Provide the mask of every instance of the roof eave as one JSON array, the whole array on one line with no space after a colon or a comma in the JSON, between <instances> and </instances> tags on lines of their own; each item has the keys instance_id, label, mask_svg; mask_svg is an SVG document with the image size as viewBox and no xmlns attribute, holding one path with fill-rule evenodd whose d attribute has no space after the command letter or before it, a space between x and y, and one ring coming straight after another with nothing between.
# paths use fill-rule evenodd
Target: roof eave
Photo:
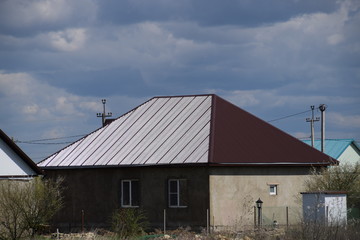
<instances>
[{"instance_id":1,"label":"roof eave","mask_svg":"<svg viewBox=\"0 0 360 240\"><path fill-rule=\"evenodd\" d=\"M254 167L271 166L286 167L290 166L292 167L296 166L301 167L325 167L330 166L335 164L327 163L301 163L283 162L265 163L261 162L255 163L257 162L253 162L251 163L212 163L208 165L213 166L224 166L222 167L229 166L235 166Z\"/></svg>"},{"instance_id":2,"label":"roof eave","mask_svg":"<svg viewBox=\"0 0 360 240\"><path fill-rule=\"evenodd\" d=\"M133 165L135 164L127 165L94 165L74 166L63 166L39 167L44 171L48 170L52 170L79 169L96 169L117 168L134 168L145 167L143 168L150 167L198 167L202 167L210 165L207 163L181 163L179 164L147 164Z\"/></svg>"}]
</instances>

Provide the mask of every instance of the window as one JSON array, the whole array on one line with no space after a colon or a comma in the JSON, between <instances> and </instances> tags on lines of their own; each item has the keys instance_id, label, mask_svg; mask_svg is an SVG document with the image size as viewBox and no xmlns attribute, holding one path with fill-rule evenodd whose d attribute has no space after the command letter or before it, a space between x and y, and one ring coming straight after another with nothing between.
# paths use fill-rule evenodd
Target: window
<instances>
[{"instance_id":1,"label":"window","mask_svg":"<svg viewBox=\"0 0 360 240\"><path fill-rule=\"evenodd\" d=\"M269 189L270 195L277 195L277 185L273 184L271 184L270 186L269 184Z\"/></svg>"},{"instance_id":2,"label":"window","mask_svg":"<svg viewBox=\"0 0 360 240\"><path fill-rule=\"evenodd\" d=\"M187 183L186 179L169 179L168 184L168 201L169 207L186 207L187 205Z\"/></svg>"},{"instance_id":3,"label":"window","mask_svg":"<svg viewBox=\"0 0 360 240\"><path fill-rule=\"evenodd\" d=\"M121 206L124 207L138 207L139 205L139 181L137 180L122 180L121 183Z\"/></svg>"}]
</instances>

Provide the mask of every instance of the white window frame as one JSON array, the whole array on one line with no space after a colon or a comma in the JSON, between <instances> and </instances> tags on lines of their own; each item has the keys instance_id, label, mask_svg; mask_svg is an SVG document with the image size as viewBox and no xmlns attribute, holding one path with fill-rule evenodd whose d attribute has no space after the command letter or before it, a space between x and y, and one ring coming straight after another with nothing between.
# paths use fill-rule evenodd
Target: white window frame
<instances>
[{"instance_id":1,"label":"white window frame","mask_svg":"<svg viewBox=\"0 0 360 240\"><path fill-rule=\"evenodd\" d=\"M181 196L180 195L181 192L180 187L180 181L185 180L187 179L169 179L168 182L168 204L169 208L187 208L187 206L181 205L180 204L181 201L180 200ZM177 185L177 191L175 192L171 192L170 189L170 182L172 182L175 181ZM177 196L177 203L176 205L172 205L171 202L171 196L172 194L176 194Z\"/></svg>"},{"instance_id":2,"label":"white window frame","mask_svg":"<svg viewBox=\"0 0 360 240\"><path fill-rule=\"evenodd\" d=\"M273 196L278 195L278 185L276 184L269 184L269 194ZM272 190L273 188L273 192Z\"/></svg>"},{"instance_id":3,"label":"white window frame","mask_svg":"<svg viewBox=\"0 0 360 240\"><path fill-rule=\"evenodd\" d=\"M135 181L139 183L139 180L137 179L123 179L125 180L121 180L121 207L128 208L136 208L140 206L138 205L133 205L132 192L132 182L136 182ZM124 185L122 185L126 182L130 183L129 184L129 200L130 204L129 205L125 205L124 202Z\"/></svg>"}]
</instances>

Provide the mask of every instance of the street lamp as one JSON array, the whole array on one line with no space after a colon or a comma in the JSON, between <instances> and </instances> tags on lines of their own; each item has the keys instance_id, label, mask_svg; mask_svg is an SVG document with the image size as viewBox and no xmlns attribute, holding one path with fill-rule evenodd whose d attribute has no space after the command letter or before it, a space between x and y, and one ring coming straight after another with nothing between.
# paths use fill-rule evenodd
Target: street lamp
<instances>
[{"instance_id":1,"label":"street lamp","mask_svg":"<svg viewBox=\"0 0 360 240\"><path fill-rule=\"evenodd\" d=\"M261 223L262 207L263 202L260 198L256 201L256 205L258 209L258 227L260 228Z\"/></svg>"}]
</instances>

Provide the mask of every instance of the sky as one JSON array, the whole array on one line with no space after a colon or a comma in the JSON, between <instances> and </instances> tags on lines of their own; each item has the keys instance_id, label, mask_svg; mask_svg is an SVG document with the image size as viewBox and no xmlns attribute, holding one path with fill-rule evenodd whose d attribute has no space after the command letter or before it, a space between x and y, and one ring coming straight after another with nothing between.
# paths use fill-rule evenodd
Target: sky
<instances>
[{"instance_id":1,"label":"sky","mask_svg":"<svg viewBox=\"0 0 360 240\"><path fill-rule=\"evenodd\" d=\"M326 104L326 138L352 138L360 142L360 0L273 0L269 1L251 0L151 0L0 0L0 128L9 136L36 162L41 160L83 136L101 127L101 119L95 116L104 109L100 99L107 99L106 112L112 112L114 117L118 117L155 96L169 96L214 93L297 138L310 138L310 124L305 119L311 117L310 106L315 105L314 117L320 117L319 104ZM315 122L315 138L320 138L320 122Z\"/></svg>"}]
</instances>

